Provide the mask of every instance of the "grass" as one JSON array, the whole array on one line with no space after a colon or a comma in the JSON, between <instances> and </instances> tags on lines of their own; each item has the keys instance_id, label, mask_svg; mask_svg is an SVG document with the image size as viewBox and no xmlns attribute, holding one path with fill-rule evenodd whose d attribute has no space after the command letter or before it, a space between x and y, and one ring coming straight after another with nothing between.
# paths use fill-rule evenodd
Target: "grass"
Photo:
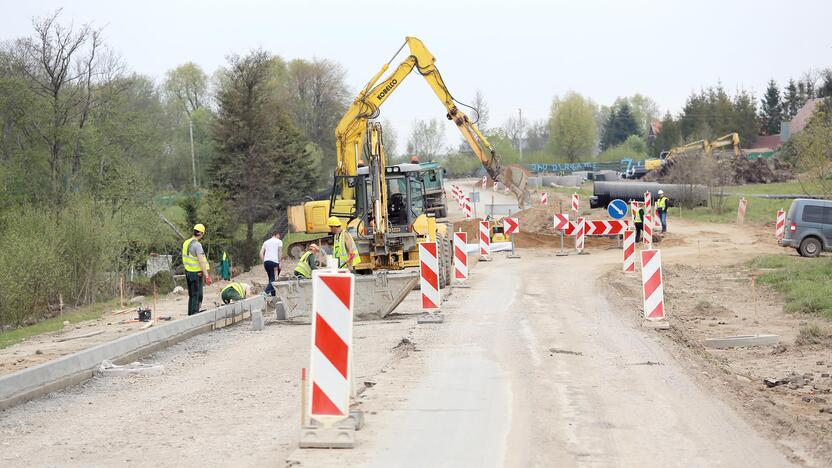
<instances>
[{"instance_id":1,"label":"grass","mask_svg":"<svg viewBox=\"0 0 832 468\"><path fill-rule=\"evenodd\" d=\"M681 215L682 219L691 219L699 221L717 223L736 223L737 211L740 196L736 195L730 195L726 197L723 210L720 214L710 207L699 207L692 209L681 209ZM747 198L747 205L745 218L746 222L753 223L774 224L777 210L781 209L787 210L792 200L784 200L757 198ZM672 207L669 213L669 217L680 216L680 207Z\"/></svg>"},{"instance_id":2,"label":"grass","mask_svg":"<svg viewBox=\"0 0 832 468\"><path fill-rule=\"evenodd\" d=\"M57 316L29 326L26 326L11 330L0 332L0 349L10 346L30 337L59 330L63 328L63 322L77 323L96 319L102 316L105 311L111 309L115 304L114 300L109 302L99 303L81 307L65 313L61 316Z\"/></svg>"},{"instance_id":3,"label":"grass","mask_svg":"<svg viewBox=\"0 0 832 468\"><path fill-rule=\"evenodd\" d=\"M725 187L726 192L741 195L784 194L820 194L820 190L817 183L807 182L802 185L797 181L765 184L749 184L737 186L733 186Z\"/></svg>"},{"instance_id":4,"label":"grass","mask_svg":"<svg viewBox=\"0 0 832 468\"><path fill-rule=\"evenodd\" d=\"M803 345L820 344L826 339L822 328L816 324L808 324L801 327L798 335L795 341L796 344Z\"/></svg>"},{"instance_id":5,"label":"grass","mask_svg":"<svg viewBox=\"0 0 832 468\"><path fill-rule=\"evenodd\" d=\"M749 263L752 268L761 268L773 270L764 273L757 278L759 283L769 285L783 294L785 299L784 310L788 312L810 314L832 319L832 260L826 257L814 258L805 258L794 256L770 255L756 258Z\"/></svg>"}]
</instances>

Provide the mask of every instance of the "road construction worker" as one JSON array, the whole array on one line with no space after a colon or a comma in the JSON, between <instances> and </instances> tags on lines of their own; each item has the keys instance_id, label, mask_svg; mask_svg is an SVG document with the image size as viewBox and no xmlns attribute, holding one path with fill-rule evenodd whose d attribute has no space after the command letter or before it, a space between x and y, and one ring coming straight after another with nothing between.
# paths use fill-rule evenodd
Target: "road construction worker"
<instances>
[{"instance_id":1,"label":"road construction worker","mask_svg":"<svg viewBox=\"0 0 832 468\"><path fill-rule=\"evenodd\" d=\"M316 244L310 244L306 252L301 257L297 265L294 270L294 275L296 278L307 279L311 278L312 271L317 268L317 256L319 249Z\"/></svg>"},{"instance_id":2,"label":"road construction worker","mask_svg":"<svg viewBox=\"0 0 832 468\"><path fill-rule=\"evenodd\" d=\"M275 290L272 284L281 273L280 262L283 246L283 242L280 240L278 231L273 231L271 237L263 243L259 254L267 274L268 280L268 284L264 290L265 295L275 296Z\"/></svg>"},{"instance_id":3,"label":"road construction worker","mask_svg":"<svg viewBox=\"0 0 832 468\"><path fill-rule=\"evenodd\" d=\"M419 164L420 162L418 156L415 156L415 155L411 157L410 162L414 164Z\"/></svg>"},{"instance_id":4,"label":"road construction worker","mask_svg":"<svg viewBox=\"0 0 832 468\"><path fill-rule=\"evenodd\" d=\"M657 211L661 223L662 229L661 233L665 233L667 229L667 213L669 206L669 199L665 195L663 190L658 190L658 199L656 203Z\"/></svg>"},{"instance_id":5,"label":"road construction worker","mask_svg":"<svg viewBox=\"0 0 832 468\"><path fill-rule=\"evenodd\" d=\"M231 279L231 262L226 250L223 250L219 267L219 274L221 279L227 281Z\"/></svg>"},{"instance_id":6,"label":"road construction worker","mask_svg":"<svg viewBox=\"0 0 832 468\"><path fill-rule=\"evenodd\" d=\"M636 237L635 242L637 243L641 242L642 230L643 228L644 210L642 207L638 207L633 214L633 220L635 228L636 233Z\"/></svg>"},{"instance_id":7,"label":"road construction worker","mask_svg":"<svg viewBox=\"0 0 832 468\"><path fill-rule=\"evenodd\" d=\"M333 255L337 262L339 268L346 268L353 270L360 262L360 258L352 236L343 227L339 218L335 216L328 217L328 225L333 236Z\"/></svg>"},{"instance_id":8,"label":"road construction worker","mask_svg":"<svg viewBox=\"0 0 832 468\"><path fill-rule=\"evenodd\" d=\"M228 304L232 302L239 301L244 299L251 294L251 286L246 283L233 282L225 286L221 291L221 299L224 304Z\"/></svg>"},{"instance_id":9,"label":"road construction worker","mask_svg":"<svg viewBox=\"0 0 832 468\"><path fill-rule=\"evenodd\" d=\"M213 280L208 272L209 268L200 240L204 237L205 227L203 224L196 224L193 228L193 237L185 241L182 246L181 252L183 265L186 271L186 278L189 298L188 305L188 315L193 315L199 312L203 296L203 281L208 285L212 284Z\"/></svg>"}]
</instances>

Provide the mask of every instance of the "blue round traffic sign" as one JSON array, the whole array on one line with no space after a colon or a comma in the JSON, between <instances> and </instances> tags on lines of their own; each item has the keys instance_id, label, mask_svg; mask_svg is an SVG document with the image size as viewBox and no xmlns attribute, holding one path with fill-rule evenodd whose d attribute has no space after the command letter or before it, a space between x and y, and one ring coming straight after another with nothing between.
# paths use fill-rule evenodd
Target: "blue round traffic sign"
<instances>
[{"instance_id":1,"label":"blue round traffic sign","mask_svg":"<svg viewBox=\"0 0 832 468\"><path fill-rule=\"evenodd\" d=\"M608 205L607 209L609 216L615 219L621 219L625 217L628 212L628 207L626 202L620 199L615 199Z\"/></svg>"}]
</instances>

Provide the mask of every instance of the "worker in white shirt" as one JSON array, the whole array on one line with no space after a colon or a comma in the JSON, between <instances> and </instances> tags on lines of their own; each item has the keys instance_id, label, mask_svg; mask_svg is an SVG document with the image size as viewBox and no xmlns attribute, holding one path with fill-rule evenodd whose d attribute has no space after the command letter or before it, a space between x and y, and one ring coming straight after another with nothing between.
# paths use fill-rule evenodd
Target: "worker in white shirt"
<instances>
[{"instance_id":1,"label":"worker in white shirt","mask_svg":"<svg viewBox=\"0 0 832 468\"><path fill-rule=\"evenodd\" d=\"M272 284L280 273L280 260L283 247L283 244L279 237L279 231L274 231L271 237L263 243L260 252L260 257L264 264L264 267L268 276L268 284L264 291L265 294L275 296L275 290Z\"/></svg>"}]
</instances>

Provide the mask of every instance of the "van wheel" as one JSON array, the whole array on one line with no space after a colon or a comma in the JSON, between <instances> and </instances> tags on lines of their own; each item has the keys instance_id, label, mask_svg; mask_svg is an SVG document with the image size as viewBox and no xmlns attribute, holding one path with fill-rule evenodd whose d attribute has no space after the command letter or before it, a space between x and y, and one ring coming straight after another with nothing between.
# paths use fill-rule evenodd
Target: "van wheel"
<instances>
[{"instance_id":1,"label":"van wheel","mask_svg":"<svg viewBox=\"0 0 832 468\"><path fill-rule=\"evenodd\" d=\"M816 257L821 253L822 247L820 242L817 238L811 237L807 237L802 241L798 250L801 256L808 257Z\"/></svg>"}]
</instances>

